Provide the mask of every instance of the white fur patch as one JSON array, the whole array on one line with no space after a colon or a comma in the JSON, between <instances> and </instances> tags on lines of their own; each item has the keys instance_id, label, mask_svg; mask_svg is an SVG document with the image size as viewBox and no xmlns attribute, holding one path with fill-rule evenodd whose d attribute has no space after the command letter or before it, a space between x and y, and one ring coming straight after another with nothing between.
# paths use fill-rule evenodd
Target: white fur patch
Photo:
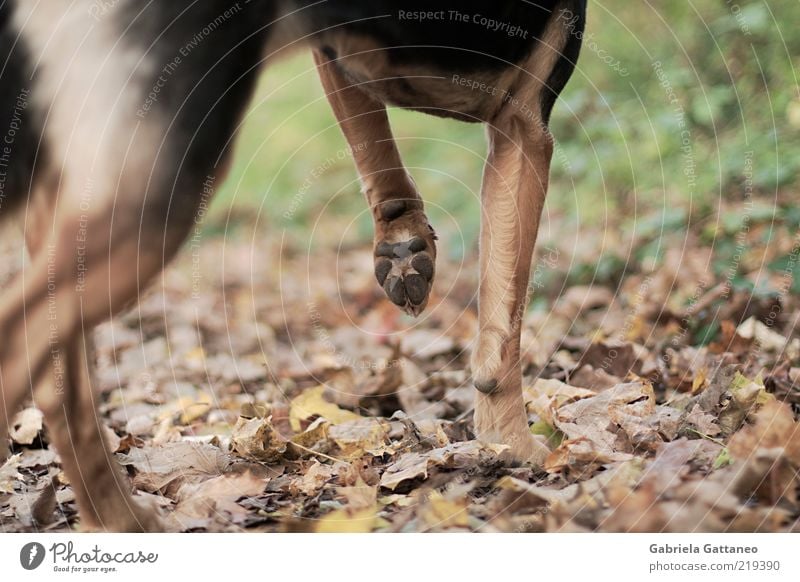
<instances>
[{"instance_id":1,"label":"white fur patch","mask_svg":"<svg viewBox=\"0 0 800 582\"><path fill-rule=\"evenodd\" d=\"M34 106L42 113L46 145L55 171L60 174L59 206L69 213L77 210L89 189L94 197L105 197L104 202L110 202L116 190L121 160L127 155L127 164L136 163L136 156L142 156L141 162L148 165L152 152L128 151L131 136L138 123L135 112L149 89L145 86L153 65L146 60L145 49L122 37L116 21L127 0L118 1L101 14L92 13L93 3L69 0L47 0L43 2L25 0L17 3L13 21L29 48L37 75L33 93Z\"/></svg>"}]
</instances>

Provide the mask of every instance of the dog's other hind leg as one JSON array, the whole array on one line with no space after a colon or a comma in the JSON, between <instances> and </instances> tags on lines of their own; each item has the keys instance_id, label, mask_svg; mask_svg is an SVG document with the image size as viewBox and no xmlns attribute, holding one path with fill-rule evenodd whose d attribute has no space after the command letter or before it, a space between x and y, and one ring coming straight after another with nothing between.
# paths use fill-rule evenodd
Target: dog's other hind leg
<instances>
[{"instance_id":1,"label":"dog's other hind leg","mask_svg":"<svg viewBox=\"0 0 800 582\"><path fill-rule=\"evenodd\" d=\"M472 357L472 375L476 387L475 422L476 432L481 439L509 445L513 459L541 464L548 451L529 431L521 390L520 343L521 324L528 300L527 287L533 250L545 197L552 146L547 135L542 132L537 133L513 115L498 119L489 130L490 154L485 169L482 196L482 219L480 245L479 335Z\"/></svg>"},{"instance_id":2,"label":"dog's other hind leg","mask_svg":"<svg viewBox=\"0 0 800 582\"><path fill-rule=\"evenodd\" d=\"M416 316L423 311L428 301L434 275L436 254L435 234L425 213L423 202L412 179L404 167L392 134L385 106L348 81L338 68L335 60L329 60L321 51L315 51L314 55L322 83L335 115L351 149L375 225L374 249L375 275L390 300L410 315Z\"/></svg>"},{"instance_id":3,"label":"dog's other hind leg","mask_svg":"<svg viewBox=\"0 0 800 582\"><path fill-rule=\"evenodd\" d=\"M554 16L545 37L531 57L528 69L522 72L516 88L515 100L508 102L488 126L489 156L484 170L480 248L479 335L472 354L471 367L476 390L475 429L480 438L508 445L513 459L541 465L549 450L530 433L522 394L520 356L520 332L528 301L528 283L533 252L548 184L553 145L547 125L553 101L568 79L580 45L580 39L564 33L562 20ZM529 104L528 109L519 108L519 101Z\"/></svg>"},{"instance_id":4,"label":"dog's other hind leg","mask_svg":"<svg viewBox=\"0 0 800 582\"><path fill-rule=\"evenodd\" d=\"M207 190L206 183L221 179L232 136L251 95L274 7L272 3L237 4L237 15L215 30L213 42L203 43L175 68L156 100L148 101L148 91L157 83L163 64L172 62L186 42L184 32L201 29L232 5L228 2L211 0L186 7L179 3L156 3L136 12L116 4L99 26L86 17L84 6L58 4L66 18L55 18L52 8L27 3L18 5L20 22L30 29L31 49L41 66L33 92L34 102L50 108L45 130L55 187L48 195L52 206L51 227L40 232L39 247L23 278L16 279L0 304L0 381L4 395L18 401L34 385L36 398L64 463L64 471L75 489L83 529L138 531L158 529L158 520L135 504L127 484L104 441L89 380L86 337L94 326L133 303L177 251L191 229ZM120 30L132 33L111 46ZM53 22L67 22L61 29L53 27Z\"/></svg>"}]
</instances>

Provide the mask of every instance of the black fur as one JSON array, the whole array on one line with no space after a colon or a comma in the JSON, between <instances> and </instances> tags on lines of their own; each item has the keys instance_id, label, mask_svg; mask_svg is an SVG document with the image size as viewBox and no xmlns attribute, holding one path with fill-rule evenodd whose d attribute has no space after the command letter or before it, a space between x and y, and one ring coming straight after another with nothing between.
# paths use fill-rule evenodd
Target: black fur
<instances>
[{"instance_id":1,"label":"black fur","mask_svg":"<svg viewBox=\"0 0 800 582\"><path fill-rule=\"evenodd\" d=\"M389 49L389 58L396 63L434 66L438 69L462 73L501 68L510 64L518 64L529 54L540 37L560 0L372 0L365 2L349 0L330 0L320 3L315 0L295 0L294 4L305 7L313 32L334 29L373 37ZM476 15L518 27L526 34L509 35L506 29L493 30L473 21ZM404 13L422 11L444 12L444 19L418 20L400 17ZM451 17L451 11L467 16L467 22Z\"/></svg>"},{"instance_id":2,"label":"black fur","mask_svg":"<svg viewBox=\"0 0 800 582\"><path fill-rule=\"evenodd\" d=\"M165 128L166 155L160 156L156 169L157 187L169 191L157 192L147 211L164 223L167 218L172 226L188 226L194 218L198 193L207 179L221 173L232 144L235 130L254 88L268 35L273 32L270 24L275 14L274 2L262 0L243 1L225 0L173 0L149 3L143 11L138 3L129 4L126 16L117 23L121 32L130 25L125 40L149 48L149 57L160 66L143 84L147 88L154 87L161 74L166 80L157 100L147 112L148 122L162 123ZM177 59L181 59L171 72L165 74L163 68ZM226 11L233 11L229 17L224 18Z\"/></svg>"},{"instance_id":3,"label":"black fur","mask_svg":"<svg viewBox=\"0 0 800 582\"><path fill-rule=\"evenodd\" d=\"M15 0L0 0L0 217L6 216L24 201L36 175L37 143L42 131L41 120L31 105L34 86L31 61L24 38L18 38L10 23ZM39 153L40 163L45 158L43 149Z\"/></svg>"},{"instance_id":4,"label":"black fur","mask_svg":"<svg viewBox=\"0 0 800 582\"><path fill-rule=\"evenodd\" d=\"M540 97L541 101L540 106L544 123L548 124L552 109L556 100L571 76L580 53L585 23L586 0L568 0L558 7L555 17L563 20L568 34L565 45L560 56L547 80Z\"/></svg>"}]
</instances>

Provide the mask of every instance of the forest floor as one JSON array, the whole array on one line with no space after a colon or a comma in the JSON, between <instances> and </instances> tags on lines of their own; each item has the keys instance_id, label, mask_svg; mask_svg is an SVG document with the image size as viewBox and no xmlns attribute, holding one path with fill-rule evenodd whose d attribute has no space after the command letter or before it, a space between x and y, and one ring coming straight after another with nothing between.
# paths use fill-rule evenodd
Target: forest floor
<instances>
[{"instance_id":1,"label":"forest floor","mask_svg":"<svg viewBox=\"0 0 800 582\"><path fill-rule=\"evenodd\" d=\"M139 499L159 507L167 527L175 531L800 531L800 423L800 339L796 268L800 241L792 227L757 220L729 235L729 256L719 265L721 232L682 232L675 240L665 237L657 261L624 257L616 272L583 280L570 275L610 231L580 231L581 247L549 241L539 248L531 289L541 297L525 317L523 335L524 395L532 431L546 438L552 451L543 469L508 465L501 460L502 447L473 441L468 354L476 332L477 262L473 254L458 262L440 256L433 297L425 313L415 321L401 314L384 296L373 278L370 248L318 244L312 251L275 236L212 238L191 244L135 308L96 331L96 388L108 438ZM0 531L66 531L79 526L75 500L37 409L30 405L13 420L11 457L0 469ZM19 247L3 255L10 272L19 268Z\"/></svg>"}]
</instances>

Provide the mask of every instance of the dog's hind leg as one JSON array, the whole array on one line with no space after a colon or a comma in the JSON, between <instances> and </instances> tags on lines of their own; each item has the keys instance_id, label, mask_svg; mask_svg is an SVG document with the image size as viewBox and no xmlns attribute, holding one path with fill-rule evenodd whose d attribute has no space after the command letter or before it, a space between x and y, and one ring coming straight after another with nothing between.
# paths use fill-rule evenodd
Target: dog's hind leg
<instances>
[{"instance_id":1,"label":"dog's hind leg","mask_svg":"<svg viewBox=\"0 0 800 582\"><path fill-rule=\"evenodd\" d=\"M153 512L137 504L130 494L130 484L113 457L103 433L103 424L96 412L94 392L91 381L93 361L91 325L92 321L79 316L80 326L75 336L68 341L52 343L48 352L46 370L34 388L34 402L45 414L50 441L59 453L63 470L68 476L80 510L82 530L143 531L156 531L161 529L159 520ZM34 262L43 252L44 236L57 226L51 200L44 195L33 201L26 216L26 244Z\"/></svg>"},{"instance_id":2,"label":"dog's hind leg","mask_svg":"<svg viewBox=\"0 0 800 582\"><path fill-rule=\"evenodd\" d=\"M62 214L55 217L55 232L34 249L31 265L21 285L14 287L15 293L0 307L0 326L7 340L0 349L0 371L4 387L34 386L34 402L44 413L51 441L61 456L63 468L75 493L83 530L148 531L159 529L158 520L152 513L138 506L130 495L130 485L114 461L103 436L102 424L96 412L89 373L88 342L92 328L136 299L140 291L161 269L178 248L182 238L180 231L165 233L158 228L144 227L141 240L137 237L138 219L144 208L115 220L110 205L99 204L85 219L68 218ZM92 245L84 254L80 241L84 240L83 228L90 234ZM85 270L77 267L85 255Z\"/></svg>"},{"instance_id":3,"label":"dog's hind leg","mask_svg":"<svg viewBox=\"0 0 800 582\"><path fill-rule=\"evenodd\" d=\"M480 438L508 445L513 459L541 465L549 450L530 433L521 389L520 342L521 325L527 306L531 261L547 190L553 146L547 124L554 99L569 77L580 43L579 38L566 35L561 19L554 17L527 68L520 74L514 94L488 126L489 154L485 168L482 190L482 213L480 246L479 336L472 355L471 365L473 380L478 391L475 406L475 429Z\"/></svg>"},{"instance_id":4,"label":"dog's hind leg","mask_svg":"<svg viewBox=\"0 0 800 582\"><path fill-rule=\"evenodd\" d=\"M490 153L484 173L480 246L479 336L472 357L472 375L476 387L475 422L476 432L480 438L510 446L512 456L517 460L541 464L548 451L529 431L521 390L521 372L519 359L521 323L528 300L527 291L529 273L539 220L545 199L552 146L547 135L511 114L499 118L489 130Z\"/></svg>"},{"instance_id":5,"label":"dog's hind leg","mask_svg":"<svg viewBox=\"0 0 800 582\"><path fill-rule=\"evenodd\" d=\"M176 252L196 223L198 209L222 175L233 134L252 91L274 7L272 3L237 4L233 13L229 1L211 0L201 3L156 3L134 12L119 3L98 25L85 15L85 7L68 3L45 7L31 3L19 4L18 21L24 24L36 62L41 62L33 89L33 106L48 110L44 133L47 144L50 191L32 197L46 200L53 210L47 228L37 227L34 257L22 277L16 279L0 304L0 383L8 409L35 387L34 401L44 412L51 437L62 457L65 474L75 489L83 528L130 531L157 530L159 521L134 503L129 486L104 441L89 380L86 337L94 326L133 303ZM231 14L207 41L185 55L186 34L218 21L221 14ZM62 10L64 18L55 17L52 10ZM115 43L122 30L131 32Z\"/></svg>"},{"instance_id":6,"label":"dog's hind leg","mask_svg":"<svg viewBox=\"0 0 800 582\"><path fill-rule=\"evenodd\" d=\"M436 255L435 234L425 213L423 202L412 179L404 167L393 137L385 107L349 81L340 71L335 61L330 60L320 51L314 52L321 80L335 115L350 147L373 218L375 227L374 248L375 276L391 301L408 313L415 316L422 312L427 304L433 281Z\"/></svg>"}]
</instances>

